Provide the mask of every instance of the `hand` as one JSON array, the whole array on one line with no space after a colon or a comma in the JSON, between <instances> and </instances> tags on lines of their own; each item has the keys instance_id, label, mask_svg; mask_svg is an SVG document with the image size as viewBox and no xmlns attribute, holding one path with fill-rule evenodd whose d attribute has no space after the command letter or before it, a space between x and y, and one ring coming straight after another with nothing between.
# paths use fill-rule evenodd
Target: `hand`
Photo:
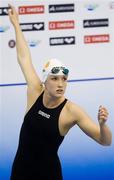
<instances>
[{"instance_id":1,"label":"hand","mask_svg":"<svg viewBox=\"0 0 114 180\"><path fill-rule=\"evenodd\" d=\"M102 106L99 107L98 116L98 120L100 125L104 124L107 120L108 118L108 112L106 108Z\"/></svg>"},{"instance_id":2,"label":"hand","mask_svg":"<svg viewBox=\"0 0 114 180\"><path fill-rule=\"evenodd\" d=\"M17 13L15 7L11 6L13 5L8 4L9 8L8 13L11 23L15 26L18 24L19 24L18 14Z\"/></svg>"}]
</instances>

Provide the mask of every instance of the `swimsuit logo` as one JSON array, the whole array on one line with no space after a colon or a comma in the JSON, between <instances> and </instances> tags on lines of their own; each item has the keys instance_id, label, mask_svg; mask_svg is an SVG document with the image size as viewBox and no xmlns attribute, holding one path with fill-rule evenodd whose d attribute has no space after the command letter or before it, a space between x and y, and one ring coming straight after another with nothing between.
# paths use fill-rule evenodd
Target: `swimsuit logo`
<instances>
[{"instance_id":1,"label":"swimsuit logo","mask_svg":"<svg viewBox=\"0 0 114 180\"><path fill-rule=\"evenodd\" d=\"M50 118L50 115L40 110L39 109L38 114L48 119Z\"/></svg>"}]
</instances>

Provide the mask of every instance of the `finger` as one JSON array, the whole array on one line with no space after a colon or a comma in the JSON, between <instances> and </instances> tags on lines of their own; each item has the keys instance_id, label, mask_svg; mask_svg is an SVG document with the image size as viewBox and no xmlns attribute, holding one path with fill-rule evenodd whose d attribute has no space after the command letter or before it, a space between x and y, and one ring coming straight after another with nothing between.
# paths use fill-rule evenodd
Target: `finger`
<instances>
[{"instance_id":1,"label":"finger","mask_svg":"<svg viewBox=\"0 0 114 180\"><path fill-rule=\"evenodd\" d=\"M107 111L103 109L98 112L99 113L104 113L109 114L108 111Z\"/></svg>"},{"instance_id":2,"label":"finger","mask_svg":"<svg viewBox=\"0 0 114 180\"><path fill-rule=\"evenodd\" d=\"M98 117L100 118L105 117L103 118L108 118L108 113L104 112L100 113L98 113Z\"/></svg>"},{"instance_id":3,"label":"finger","mask_svg":"<svg viewBox=\"0 0 114 180\"><path fill-rule=\"evenodd\" d=\"M108 110L104 107L105 106L100 105L99 108L100 109Z\"/></svg>"},{"instance_id":4,"label":"finger","mask_svg":"<svg viewBox=\"0 0 114 180\"><path fill-rule=\"evenodd\" d=\"M8 5L8 14L11 15L12 13L12 7L9 3Z\"/></svg>"},{"instance_id":5,"label":"finger","mask_svg":"<svg viewBox=\"0 0 114 180\"><path fill-rule=\"evenodd\" d=\"M10 4L8 4L8 7L11 9L15 8Z\"/></svg>"},{"instance_id":6,"label":"finger","mask_svg":"<svg viewBox=\"0 0 114 180\"><path fill-rule=\"evenodd\" d=\"M108 118L108 113L103 111L104 112L100 112L99 111L98 116L107 116Z\"/></svg>"},{"instance_id":7,"label":"finger","mask_svg":"<svg viewBox=\"0 0 114 180\"><path fill-rule=\"evenodd\" d=\"M13 15L15 13L16 13L15 7L10 4L8 4L9 8L9 13Z\"/></svg>"},{"instance_id":8,"label":"finger","mask_svg":"<svg viewBox=\"0 0 114 180\"><path fill-rule=\"evenodd\" d=\"M103 119L107 120L108 118L108 112L104 111L102 111L98 113L98 119Z\"/></svg>"},{"instance_id":9,"label":"finger","mask_svg":"<svg viewBox=\"0 0 114 180\"><path fill-rule=\"evenodd\" d=\"M101 109L100 107L98 112L102 113L103 112L107 113L108 115L108 112L106 108L102 107Z\"/></svg>"}]
</instances>

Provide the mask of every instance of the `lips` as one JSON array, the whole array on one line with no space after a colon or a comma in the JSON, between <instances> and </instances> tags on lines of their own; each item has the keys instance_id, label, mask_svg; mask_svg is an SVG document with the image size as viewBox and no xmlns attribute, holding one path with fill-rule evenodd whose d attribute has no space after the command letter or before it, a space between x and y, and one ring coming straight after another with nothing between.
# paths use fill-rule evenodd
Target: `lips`
<instances>
[{"instance_id":1,"label":"lips","mask_svg":"<svg viewBox=\"0 0 114 180\"><path fill-rule=\"evenodd\" d=\"M59 89L58 88L57 93L62 93L63 91L63 89Z\"/></svg>"}]
</instances>

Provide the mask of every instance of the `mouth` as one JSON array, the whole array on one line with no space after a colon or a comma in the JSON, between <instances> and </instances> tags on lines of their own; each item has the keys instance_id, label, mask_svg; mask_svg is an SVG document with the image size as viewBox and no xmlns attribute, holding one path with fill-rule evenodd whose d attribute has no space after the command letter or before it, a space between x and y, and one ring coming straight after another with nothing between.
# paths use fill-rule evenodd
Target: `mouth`
<instances>
[{"instance_id":1,"label":"mouth","mask_svg":"<svg viewBox=\"0 0 114 180\"><path fill-rule=\"evenodd\" d=\"M56 90L56 92L60 94L63 93L63 89L60 89Z\"/></svg>"}]
</instances>

